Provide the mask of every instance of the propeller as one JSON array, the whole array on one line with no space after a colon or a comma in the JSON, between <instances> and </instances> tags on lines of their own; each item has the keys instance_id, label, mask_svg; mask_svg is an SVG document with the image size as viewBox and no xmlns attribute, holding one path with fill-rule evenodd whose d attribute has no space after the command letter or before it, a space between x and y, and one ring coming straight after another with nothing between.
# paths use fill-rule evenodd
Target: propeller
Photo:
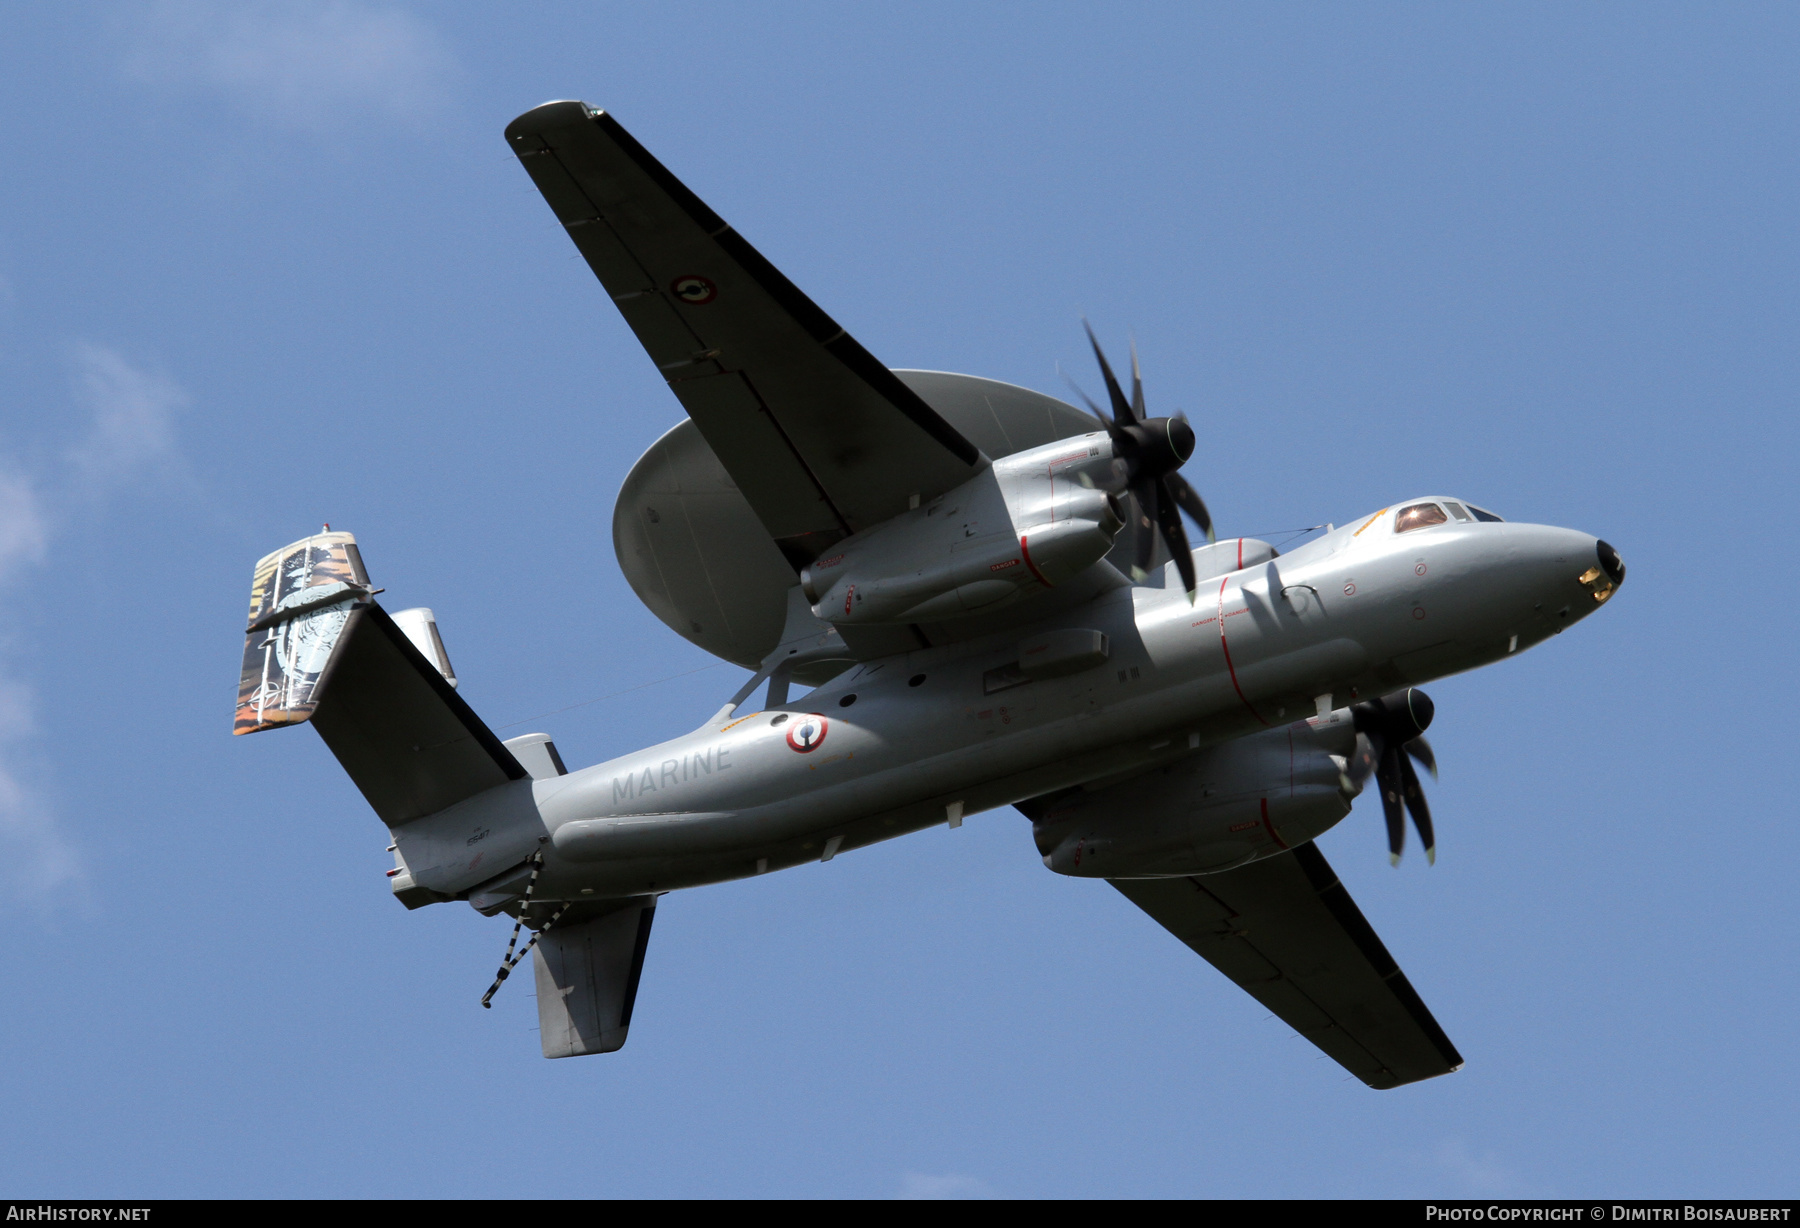
<instances>
[{"instance_id":1,"label":"propeller","mask_svg":"<svg viewBox=\"0 0 1800 1228\"><path fill-rule=\"evenodd\" d=\"M1153 560L1159 532L1174 559L1191 602L1196 594L1197 582L1181 511L1186 511L1210 540L1214 540L1212 520L1202 499L1177 471L1193 454L1196 438L1185 416L1148 418L1135 344L1131 348L1132 394L1127 398L1090 326L1083 322L1105 382L1112 410L1109 415L1077 388L1090 410L1102 421L1113 444L1114 456L1122 465L1126 486L1138 503L1139 513L1132 527L1134 546L1133 579L1143 580Z\"/></svg>"},{"instance_id":2,"label":"propeller","mask_svg":"<svg viewBox=\"0 0 1800 1228\"><path fill-rule=\"evenodd\" d=\"M1357 736L1356 750L1347 775L1353 791L1359 789L1373 772L1378 785L1385 814L1391 865L1399 865L1405 838L1403 811L1410 813L1430 863L1435 865L1435 836L1429 808L1411 761L1416 760L1437 778L1435 754L1423 735L1433 718L1435 705L1423 691L1409 688L1354 705L1350 711Z\"/></svg>"}]
</instances>

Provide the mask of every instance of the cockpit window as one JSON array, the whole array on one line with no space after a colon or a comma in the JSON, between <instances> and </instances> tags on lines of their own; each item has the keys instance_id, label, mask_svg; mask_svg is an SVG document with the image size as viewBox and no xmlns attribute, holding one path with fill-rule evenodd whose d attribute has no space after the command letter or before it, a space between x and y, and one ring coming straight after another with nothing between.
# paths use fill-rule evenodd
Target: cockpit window
<instances>
[{"instance_id":1,"label":"cockpit window","mask_svg":"<svg viewBox=\"0 0 1800 1228\"><path fill-rule=\"evenodd\" d=\"M1471 517L1462 504L1455 501L1447 500L1443 504L1457 521L1470 521Z\"/></svg>"},{"instance_id":2,"label":"cockpit window","mask_svg":"<svg viewBox=\"0 0 1800 1228\"><path fill-rule=\"evenodd\" d=\"M1478 521L1498 523L1504 523L1503 518L1493 513L1472 505L1468 505Z\"/></svg>"},{"instance_id":3,"label":"cockpit window","mask_svg":"<svg viewBox=\"0 0 1800 1228\"><path fill-rule=\"evenodd\" d=\"M1447 522L1448 517L1443 509L1436 503L1422 503L1404 507L1395 517L1395 533L1401 533Z\"/></svg>"}]
</instances>

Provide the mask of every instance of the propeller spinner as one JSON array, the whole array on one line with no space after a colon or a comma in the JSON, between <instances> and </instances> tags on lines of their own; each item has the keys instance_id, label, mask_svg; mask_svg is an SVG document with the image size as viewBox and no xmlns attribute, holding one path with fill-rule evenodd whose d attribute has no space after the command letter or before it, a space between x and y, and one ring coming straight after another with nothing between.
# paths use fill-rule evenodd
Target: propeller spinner
<instances>
[{"instance_id":1,"label":"propeller spinner","mask_svg":"<svg viewBox=\"0 0 1800 1228\"><path fill-rule=\"evenodd\" d=\"M1110 416L1082 394L1090 410L1101 419L1113 443L1115 456L1123 463L1127 488L1137 501L1140 512L1133 525L1134 543L1133 579L1143 580L1155 555L1156 539L1159 532L1175 562L1191 601L1198 586L1187 537L1180 513L1185 510L1211 542L1214 538L1211 517L1202 499L1177 471L1192 455L1197 440L1185 416L1148 418L1135 346L1131 350L1132 395L1128 401L1089 324L1083 323L1102 372L1112 408Z\"/></svg>"},{"instance_id":2,"label":"propeller spinner","mask_svg":"<svg viewBox=\"0 0 1800 1228\"><path fill-rule=\"evenodd\" d=\"M1427 852L1428 863L1435 864L1435 837L1430 812L1411 760L1416 760L1437 778L1435 754L1422 734L1434 717L1434 704L1423 691L1409 688L1352 706L1352 719L1358 735L1356 750L1347 774L1353 789L1359 788L1373 771L1380 791L1386 822L1391 864L1398 865L1405 841L1403 810L1409 813Z\"/></svg>"}]
</instances>

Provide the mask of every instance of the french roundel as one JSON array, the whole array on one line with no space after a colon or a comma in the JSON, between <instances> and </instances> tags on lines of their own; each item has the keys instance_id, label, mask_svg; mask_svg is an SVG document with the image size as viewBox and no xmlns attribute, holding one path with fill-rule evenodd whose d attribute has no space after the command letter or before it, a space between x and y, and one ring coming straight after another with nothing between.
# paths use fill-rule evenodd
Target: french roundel
<instances>
[{"instance_id":1,"label":"french roundel","mask_svg":"<svg viewBox=\"0 0 1800 1228\"><path fill-rule=\"evenodd\" d=\"M822 745L828 730L828 721L822 716L815 714L797 719L789 728L786 739L792 749L800 753L809 753Z\"/></svg>"},{"instance_id":2,"label":"french roundel","mask_svg":"<svg viewBox=\"0 0 1800 1228\"><path fill-rule=\"evenodd\" d=\"M716 285L706 278L690 274L676 278L671 284L671 290L678 299L693 305L702 305L712 302L717 294Z\"/></svg>"}]
</instances>

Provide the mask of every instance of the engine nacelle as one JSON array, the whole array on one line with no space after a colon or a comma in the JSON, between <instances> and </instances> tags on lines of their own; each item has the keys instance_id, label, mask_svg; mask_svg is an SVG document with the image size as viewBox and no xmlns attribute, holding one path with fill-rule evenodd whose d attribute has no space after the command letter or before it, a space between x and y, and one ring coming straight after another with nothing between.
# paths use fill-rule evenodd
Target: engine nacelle
<instances>
[{"instance_id":1,"label":"engine nacelle","mask_svg":"<svg viewBox=\"0 0 1800 1228\"><path fill-rule=\"evenodd\" d=\"M1343 771L1357 739L1348 709L1226 743L1119 784L1058 799L1034 820L1034 837L1047 868L1064 875L1101 878L1166 877L1218 872L1297 846L1322 834L1348 814L1353 796Z\"/></svg>"},{"instance_id":2,"label":"engine nacelle","mask_svg":"<svg viewBox=\"0 0 1800 1228\"><path fill-rule=\"evenodd\" d=\"M1072 578L1106 555L1123 523L1117 498L1103 488L1115 482L1111 440L1103 433L1075 437L1007 457L930 503L849 538L801 572L802 589L816 617L837 624L907 623L943 619L996 606Z\"/></svg>"}]
</instances>

